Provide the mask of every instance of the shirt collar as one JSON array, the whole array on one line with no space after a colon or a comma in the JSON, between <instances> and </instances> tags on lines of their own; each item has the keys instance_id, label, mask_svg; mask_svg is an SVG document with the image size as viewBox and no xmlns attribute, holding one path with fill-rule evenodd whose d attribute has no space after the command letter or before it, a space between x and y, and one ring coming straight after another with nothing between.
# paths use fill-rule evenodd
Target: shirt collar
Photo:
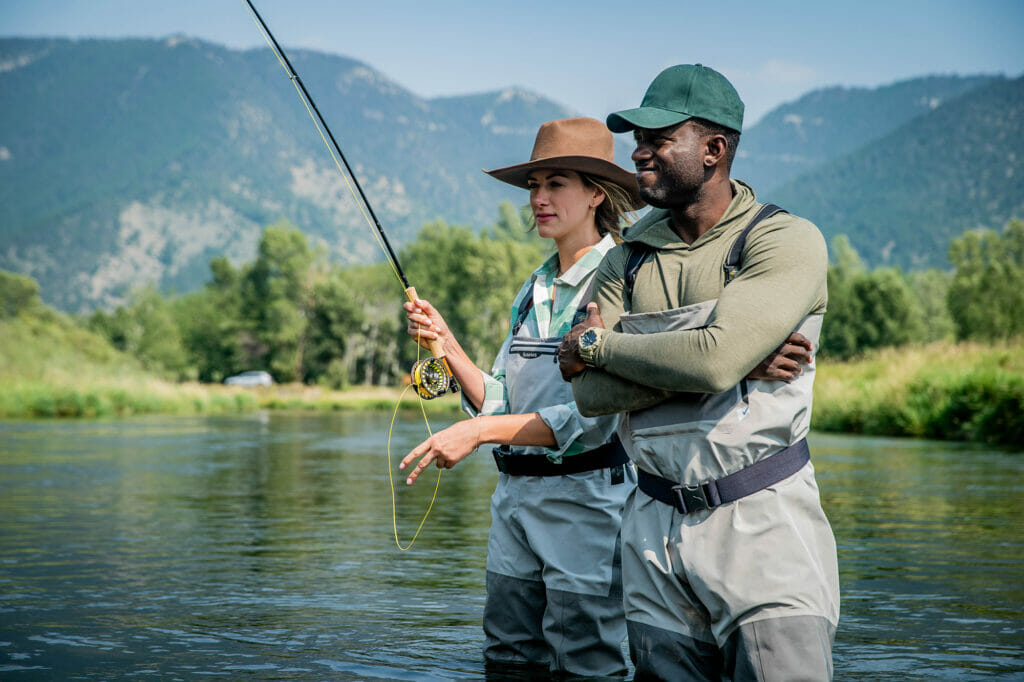
<instances>
[{"instance_id":1,"label":"shirt collar","mask_svg":"<svg viewBox=\"0 0 1024 682\"><path fill-rule=\"evenodd\" d=\"M606 234L595 246L588 251L561 276L557 276L559 264L557 252L547 259L535 272L539 278L552 279L557 283L573 287L577 286L584 279L595 270L607 252L615 245L615 241L610 234Z\"/></svg>"}]
</instances>

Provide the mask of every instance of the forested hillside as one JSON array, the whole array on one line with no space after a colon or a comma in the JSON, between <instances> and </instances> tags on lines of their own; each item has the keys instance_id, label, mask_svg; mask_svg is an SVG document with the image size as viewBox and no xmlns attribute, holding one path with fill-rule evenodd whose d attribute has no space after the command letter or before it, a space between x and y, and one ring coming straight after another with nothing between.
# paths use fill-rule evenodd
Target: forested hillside
<instances>
[{"instance_id":1,"label":"forested hillside","mask_svg":"<svg viewBox=\"0 0 1024 682\"><path fill-rule=\"evenodd\" d=\"M777 107L744 131L734 165L734 175L748 182L760 193L768 193L796 177L831 159L853 152L908 122L937 108L967 92L998 79L990 76L963 77L950 75L916 78L876 88L831 87L813 91L793 102Z\"/></svg>"},{"instance_id":2,"label":"forested hillside","mask_svg":"<svg viewBox=\"0 0 1024 682\"><path fill-rule=\"evenodd\" d=\"M873 265L898 265L904 268L947 267L950 242L964 231L982 228L999 229L1011 218L1024 216L1024 77L1013 80L999 80L972 91L910 121L855 152L815 169L767 195L770 199L814 221L829 238L845 233L864 260Z\"/></svg>"},{"instance_id":3,"label":"forested hillside","mask_svg":"<svg viewBox=\"0 0 1024 682\"><path fill-rule=\"evenodd\" d=\"M71 310L119 303L131 288L154 282L164 289L191 290L203 283L210 259L223 254L238 263L252 258L263 226L286 217L341 263L365 262L381 256L369 229L288 79L269 50L236 51L194 40L4 40L0 42L0 190L0 267L31 275L40 282L44 300ZM516 89L434 102L417 97L361 62L297 49L290 57L339 140L384 225L398 245L411 239L422 225L437 218L479 225L487 224L502 199L523 200L515 190L482 174L479 169L519 161L528 154L539 123L571 113L553 103Z\"/></svg>"},{"instance_id":4,"label":"forested hillside","mask_svg":"<svg viewBox=\"0 0 1024 682\"><path fill-rule=\"evenodd\" d=\"M132 290L152 285L163 293L196 291L206 281L210 260L223 256L236 267L255 258L263 227L286 219L338 265L379 261L382 252L283 70L268 49L238 51L178 36L164 40L88 40L0 38L0 267L38 280L44 301L66 311L110 309L129 300ZM751 182L759 194L817 222L829 238L845 233L867 263L946 267L950 238L975 227L998 229L1021 212L1021 81L992 76L918 78L875 89L827 88L780 107L744 132L733 175ZM522 204L526 195L479 172L526 159L540 122L573 114L559 104L517 89L438 99L423 99L357 60L304 50L289 50L290 57L332 128L396 248L411 243L422 226L438 219L479 229L490 224L501 200ZM618 136L619 162L629 168L630 136Z\"/></svg>"}]
</instances>

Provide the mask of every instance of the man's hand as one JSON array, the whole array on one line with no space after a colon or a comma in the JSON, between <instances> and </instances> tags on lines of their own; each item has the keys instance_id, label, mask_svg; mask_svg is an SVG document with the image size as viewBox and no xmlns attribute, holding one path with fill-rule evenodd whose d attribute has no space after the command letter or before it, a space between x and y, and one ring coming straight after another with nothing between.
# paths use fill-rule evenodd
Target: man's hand
<instances>
[{"instance_id":1,"label":"man's hand","mask_svg":"<svg viewBox=\"0 0 1024 682\"><path fill-rule=\"evenodd\" d=\"M786 341L780 347L770 354L748 374L746 378L751 379L772 380L790 382L802 373L801 364L810 365L813 361L813 345L811 341L798 332L792 332Z\"/></svg>"},{"instance_id":2,"label":"man's hand","mask_svg":"<svg viewBox=\"0 0 1024 682\"><path fill-rule=\"evenodd\" d=\"M562 377L564 381L569 381L584 370L586 366L579 354L578 338L587 329L593 327L606 328L600 315L599 306L594 302L587 305L587 318L581 323L572 328L565 336L559 347L557 356Z\"/></svg>"}]
</instances>

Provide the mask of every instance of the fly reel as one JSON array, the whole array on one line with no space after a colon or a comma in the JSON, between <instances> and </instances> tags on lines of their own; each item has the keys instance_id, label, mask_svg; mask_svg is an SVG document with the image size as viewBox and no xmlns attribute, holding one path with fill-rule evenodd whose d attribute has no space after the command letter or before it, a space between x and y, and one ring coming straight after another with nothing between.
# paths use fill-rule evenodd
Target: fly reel
<instances>
[{"instance_id":1,"label":"fly reel","mask_svg":"<svg viewBox=\"0 0 1024 682\"><path fill-rule=\"evenodd\" d=\"M420 397L427 400L436 398L449 392L454 393L458 391L458 385L451 373L445 360L437 357L429 357L416 363L411 370L411 381Z\"/></svg>"},{"instance_id":2,"label":"fly reel","mask_svg":"<svg viewBox=\"0 0 1024 682\"><path fill-rule=\"evenodd\" d=\"M428 400L436 398L449 392L454 393L458 392L458 384L452 373L445 357L443 345L436 339L426 341L432 356L417 362L410 372L411 382L420 398ZM408 287L405 292L409 301L415 304L418 296L414 287Z\"/></svg>"}]
</instances>

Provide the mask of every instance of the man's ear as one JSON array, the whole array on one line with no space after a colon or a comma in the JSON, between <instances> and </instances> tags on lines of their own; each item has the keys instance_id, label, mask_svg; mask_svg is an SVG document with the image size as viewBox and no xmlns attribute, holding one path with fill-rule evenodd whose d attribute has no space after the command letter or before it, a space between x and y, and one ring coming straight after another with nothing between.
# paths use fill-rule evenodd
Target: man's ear
<instances>
[{"instance_id":1,"label":"man's ear","mask_svg":"<svg viewBox=\"0 0 1024 682\"><path fill-rule=\"evenodd\" d=\"M717 134L708 136L705 145L705 157L704 162L705 166L710 167L716 166L719 162L723 161L728 150L728 141L724 135Z\"/></svg>"}]
</instances>

